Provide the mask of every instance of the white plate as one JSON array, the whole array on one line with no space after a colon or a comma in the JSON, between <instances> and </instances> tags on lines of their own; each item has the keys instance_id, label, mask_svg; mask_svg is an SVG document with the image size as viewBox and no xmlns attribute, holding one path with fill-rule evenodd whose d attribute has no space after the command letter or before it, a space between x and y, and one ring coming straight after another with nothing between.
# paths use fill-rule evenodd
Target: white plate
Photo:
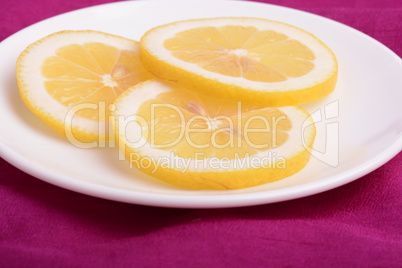
<instances>
[{"instance_id":1,"label":"white plate","mask_svg":"<svg viewBox=\"0 0 402 268\"><path fill-rule=\"evenodd\" d=\"M344 25L322 17L291 9L270 5L247 2L193 2L150 1L146 2L122 2L83 9L58 16L35 24L13 35L0 44L0 153L3 158L31 175L58 186L82 193L103 198L131 203L170 207L197 208L210 208L244 206L276 202L310 195L334 188L352 181L379 167L398 153L402 147L402 60L383 45L358 31ZM27 45L53 32L68 29L95 29L139 40L143 33L152 27L177 20L207 17L228 16L246 16L266 18L296 25L313 33L334 51L339 61L339 79L334 93L320 101L303 106L318 119L321 112L321 122L317 122L318 131L315 149L324 153L317 152L305 169L295 175L278 182L241 190L225 191L190 191L176 188L158 181L135 170L130 170L126 161L119 160L117 148L80 149L73 146L34 116L20 100L15 75L15 63L18 56Z\"/></svg>"}]
</instances>

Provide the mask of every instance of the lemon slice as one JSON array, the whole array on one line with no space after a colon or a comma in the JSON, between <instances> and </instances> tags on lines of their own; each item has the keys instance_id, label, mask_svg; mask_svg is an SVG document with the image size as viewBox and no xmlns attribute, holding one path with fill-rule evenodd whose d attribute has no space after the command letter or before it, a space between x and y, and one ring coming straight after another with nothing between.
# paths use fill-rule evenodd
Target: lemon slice
<instances>
[{"instance_id":1,"label":"lemon slice","mask_svg":"<svg viewBox=\"0 0 402 268\"><path fill-rule=\"evenodd\" d=\"M185 87L223 97L227 97L262 103L275 106L296 105L317 100L327 95L334 90L337 77L337 62L334 54L328 47L313 35L303 30L288 24L263 19L251 18L211 18L176 22L151 29L141 38L141 59L145 67L152 73L161 78L177 82Z\"/></svg>"},{"instance_id":2,"label":"lemon slice","mask_svg":"<svg viewBox=\"0 0 402 268\"><path fill-rule=\"evenodd\" d=\"M307 148L312 146L315 136L315 126L310 116L297 106L271 107L232 100L217 98L187 90L174 84L157 80L149 80L128 89L115 101L116 109L113 113L114 119L113 123L115 134L119 141L119 148L131 165L150 175L177 186L192 189L239 189L263 184L281 179L300 171L311 158Z\"/></svg>"},{"instance_id":3,"label":"lemon slice","mask_svg":"<svg viewBox=\"0 0 402 268\"><path fill-rule=\"evenodd\" d=\"M107 140L108 134L109 105L127 88L147 79L152 76L141 66L139 59L139 46L138 42L110 34L94 31L62 31L50 35L30 45L22 52L17 61L16 72L21 97L23 101L30 110L47 124L72 141L86 142L90 141Z\"/></svg>"}]
</instances>

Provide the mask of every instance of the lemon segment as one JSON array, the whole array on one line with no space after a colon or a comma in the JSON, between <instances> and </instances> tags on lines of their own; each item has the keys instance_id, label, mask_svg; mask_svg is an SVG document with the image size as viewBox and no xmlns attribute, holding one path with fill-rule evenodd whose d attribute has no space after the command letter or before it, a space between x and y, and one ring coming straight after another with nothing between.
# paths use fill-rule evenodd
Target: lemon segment
<instances>
[{"instance_id":1,"label":"lemon segment","mask_svg":"<svg viewBox=\"0 0 402 268\"><path fill-rule=\"evenodd\" d=\"M110 114L109 105L126 89L153 76L142 67L139 58L139 46L138 42L110 34L89 30L87 31L63 31L52 34L30 45L22 52L17 61L16 72L20 95L22 100L33 113L58 132L72 140L83 142L108 140L109 132L109 118Z\"/></svg>"},{"instance_id":2,"label":"lemon segment","mask_svg":"<svg viewBox=\"0 0 402 268\"><path fill-rule=\"evenodd\" d=\"M140 56L145 67L152 73L161 78L174 81L185 87L199 92L203 92L222 97L262 103L273 106L296 105L317 100L331 93L335 87L337 76L337 63L334 53L323 43L313 35L301 29L284 23L254 18L211 18L176 22L156 27L145 33L140 42L141 47Z\"/></svg>"},{"instance_id":3,"label":"lemon segment","mask_svg":"<svg viewBox=\"0 0 402 268\"><path fill-rule=\"evenodd\" d=\"M114 118L113 125L120 149L132 166L138 168L144 172L176 186L192 189L239 189L258 185L278 180L294 174L302 169L309 160L308 147L312 146L315 136L315 126L310 116L300 108L292 106L280 107L273 107L241 101L225 100L192 91L171 83L154 80L149 80L130 88L115 100L116 109L113 113Z\"/></svg>"}]
</instances>

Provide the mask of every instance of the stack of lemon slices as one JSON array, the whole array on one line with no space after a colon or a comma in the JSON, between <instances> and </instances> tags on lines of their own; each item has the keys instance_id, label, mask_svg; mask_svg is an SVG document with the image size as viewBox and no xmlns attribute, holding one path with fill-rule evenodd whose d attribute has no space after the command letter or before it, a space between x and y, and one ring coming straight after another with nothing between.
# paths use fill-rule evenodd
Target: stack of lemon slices
<instances>
[{"instance_id":1,"label":"stack of lemon slices","mask_svg":"<svg viewBox=\"0 0 402 268\"><path fill-rule=\"evenodd\" d=\"M131 165L155 177L177 186L192 189L237 189L259 185L281 179L300 171L310 159L309 149L313 144L316 132L311 116L297 105L318 100L332 92L335 87L337 76L337 64L335 56L328 47L310 33L288 24L258 18L214 18L182 21L156 27L145 33L139 43L122 37L95 31L65 31L52 34L30 45L22 52L17 62L17 78L22 100L33 113L76 145L84 146L87 142L104 141L116 138L116 143Z\"/></svg>"}]
</instances>

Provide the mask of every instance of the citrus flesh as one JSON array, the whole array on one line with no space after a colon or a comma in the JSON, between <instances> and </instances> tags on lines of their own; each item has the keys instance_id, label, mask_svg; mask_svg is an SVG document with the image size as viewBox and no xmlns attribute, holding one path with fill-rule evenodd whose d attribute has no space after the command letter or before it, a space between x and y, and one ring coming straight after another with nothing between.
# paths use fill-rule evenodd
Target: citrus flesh
<instances>
[{"instance_id":1,"label":"citrus flesh","mask_svg":"<svg viewBox=\"0 0 402 268\"><path fill-rule=\"evenodd\" d=\"M192 189L239 189L267 183L287 177L301 170L308 163L310 156L308 148L312 146L315 136L315 126L309 115L297 106L275 107L235 100L218 98L188 90L175 84L153 79L139 84L128 89L116 99L113 124L119 148L131 165L150 175L177 186Z\"/></svg>"},{"instance_id":2,"label":"citrus flesh","mask_svg":"<svg viewBox=\"0 0 402 268\"><path fill-rule=\"evenodd\" d=\"M148 31L141 39L141 59L145 67L152 73L161 78L177 82L181 85L200 92L213 94L217 96L254 102L258 102L273 106L296 105L317 100L331 93L335 87L337 76L337 62L333 53L329 48L313 35L299 28L283 23L263 19L251 18L214 18L182 21L156 27Z\"/></svg>"},{"instance_id":3,"label":"citrus flesh","mask_svg":"<svg viewBox=\"0 0 402 268\"><path fill-rule=\"evenodd\" d=\"M89 31L63 31L52 34L28 46L21 54L17 62L16 72L21 98L32 112L58 132L68 138L83 142L103 140L107 140L109 135L109 128L110 104L127 88L152 77L142 66L139 59L139 44L135 41L106 33Z\"/></svg>"}]
</instances>

